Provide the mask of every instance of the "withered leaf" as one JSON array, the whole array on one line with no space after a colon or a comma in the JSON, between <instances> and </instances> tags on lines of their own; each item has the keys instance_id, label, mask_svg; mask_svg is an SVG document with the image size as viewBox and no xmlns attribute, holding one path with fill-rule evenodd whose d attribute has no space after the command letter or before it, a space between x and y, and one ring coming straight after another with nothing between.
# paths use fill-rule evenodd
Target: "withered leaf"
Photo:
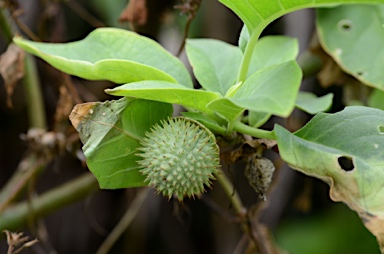
<instances>
[{"instance_id":1,"label":"withered leaf","mask_svg":"<svg viewBox=\"0 0 384 254\"><path fill-rule=\"evenodd\" d=\"M8 47L6 51L0 56L0 74L3 78L6 90L7 96L7 106L12 108L12 102L11 97L13 93L15 87L18 81L24 77L24 51L20 48L15 45L16 44L11 43Z\"/></svg>"}]
</instances>

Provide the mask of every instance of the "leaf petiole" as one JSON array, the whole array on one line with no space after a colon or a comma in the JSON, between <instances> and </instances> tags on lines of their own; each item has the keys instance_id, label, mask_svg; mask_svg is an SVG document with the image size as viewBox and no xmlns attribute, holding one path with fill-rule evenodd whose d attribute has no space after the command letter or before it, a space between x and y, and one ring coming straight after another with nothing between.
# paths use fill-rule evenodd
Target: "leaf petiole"
<instances>
[{"instance_id":1,"label":"leaf petiole","mask_svg":"<svg viewBox=\"0 0 384 254\"><path fill-rule=\"evenodd\" d=\"M257 128L251 127L239 121L237 121L234 123L233 130L244 134L247 134L253 137L258 138L263 138L272 140L276 140L276 138L274 132L275 131L271 131L263 130Z\"/></svg>"},{"instance_id":2,"label":"leaf petiole","mask_svg":"<svg viewBox=\"0 0 384 254\"><path fill-rule=\"evenodd\" d=\"M254 49L263 29L264 31L265 26L260 25L253 31L251 35L245 50L244 53L243 59L241 63L239 74L237 79L237 83L242 82L244 82L247 77L249 67L252 57Z\"/></svg>"}]
</instances>

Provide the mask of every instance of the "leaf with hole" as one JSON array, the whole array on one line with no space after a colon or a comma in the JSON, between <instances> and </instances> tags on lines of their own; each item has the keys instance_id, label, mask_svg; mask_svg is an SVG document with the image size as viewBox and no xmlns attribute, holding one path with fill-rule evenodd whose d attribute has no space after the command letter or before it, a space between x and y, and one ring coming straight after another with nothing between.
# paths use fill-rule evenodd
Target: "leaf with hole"
<instances>
[{"instance_id":1,"label":"leaf with hole","mask_svg":"<svg viewBox=\"0 0 384 254\"><path fill-rule=\"evenodd\" d=\"M365 84L379 89L384 90L384 76L383 72L384 64L384 49L382 45L384 38L383 24L384 14L384 5L354 5L350 6L345 5L334 8L327 8L319 9L317 14L317 28L321 44L326 51L340 66L343 70L352 75Z\"/></svg>"},{"instance_id":2,"label":"leaf with hole","mask_svg":"<svg viewBox=\"0 0 384 254\"><path fill-rule=\"evenodd\" d=\"M101 188L106 189L112 189L145 186L144 179L146 178L141 175L139 166L137 162L140 158L136 155L140 140L144 137L146 131L149 131L152 125L171 116L173 109L171 104L135 99L122 98L116 101L110 101L80 104L75 106L70 116L70 120L78 132L84 145L83 150L87 160L87 164L90 170L96 177ZM139 114L146 117L137 117Z\"/></svg>"},{"instance_id":3,"label":"leaf with hole","mask_svg":"<svg viewBox=\"0 0 384 254\"><path fill-rule=\"evenodd\" d=\"M330 185L330 197L335 201L345 202L350 208L358 212L366 226L377 238L383 249L384 239L384 170L384 155L383 151L384 145L384 111L367 107L356 106L346 107L343 111L333 114L319 113L305 126L293 134L280 126L276 125L274 131L278 142L278 146L281 157L292 167L308 175L321 179Z\"/></svg>"},{"instance_id":4,"label":"leaf with hole","mask_svg":"<svg viewBox=\"0 0 384 254\"><path fill-rule=\"evenodd\" d=\"M217 92L224 96L229 88L235 84L242 58L242 53L239 48L221 41L210 39L188 39L186 43L186 52L196 78L205 90Z\"/></svg>"},{"instance_id":5,"label":"leaf with hole","mask_svg":"<svg viewBox=\"0 0 384 254\"><path fill-rule=\"evenodd\" d=\"M114 28L99 28L91 32L87 37L80 41L68 43L44 43L28 41L19 37L14 37L14 42L20 47L30 53L40 57L56 68L66 73L90 80L100 80L105 79L117 83L126 83L144 80L161 80L178 83L191 88L193 85L189 74L182 62L177 58L168 52L156 42L148 38L126 30Z\"/></svg>"},{"instance_id":6,"label":"leaf with hole","mask_svg":"<svg viewBox=\"0 0 384 254\"><path fill-rule=\"evenodd\" d=\"M245 1L233 0L219 0L238 15L247 27L251 36L254 32L259 33L269 24L276 19L288 13L305 8L311 8L336 5L339 4L358 4L356 3L366 4L383 3L383 0L249 0Z\"/></svg>"}]
</instances>

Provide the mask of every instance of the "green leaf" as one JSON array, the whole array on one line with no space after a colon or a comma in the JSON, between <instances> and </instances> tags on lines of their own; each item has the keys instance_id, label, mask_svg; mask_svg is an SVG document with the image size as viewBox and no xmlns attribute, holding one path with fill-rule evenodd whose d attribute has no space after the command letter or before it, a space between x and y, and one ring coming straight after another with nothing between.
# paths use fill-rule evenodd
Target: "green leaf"
<instances>
[{"instance_id":1,"label":"green leaf","mask_svg":"<svg viewBox=\"0 0 384 254\"><path fill-rule=\"evenodd\" d=\"M265 112L251 111L249 111L248 119L249 123L249 125L255 128L257 128L261 126L267 122L271 116L272 115Z\"/></svg>"},{"instance_id":2,"label":"green leaf","mask_svg":"<svg viewBox=\"0 0 384 254\"><path fill-rule=\"evenodd\" d=\"M378 90L379 89L374 89L370 95L368 99L368 106L384 110L384 91Z\"/></svg>"},{"instance_id":3,"label":"green leaf","mask_svg":"<svg viewBox=\"0 0 384 254\"><path fill-rule=\"evenodd\" d=\"M193 119L201 123L209 129L214 133L217 134L226 135L226 128L223 127L219 125L216 121L209 117L200 113L196 112L181 112L182 115L189 118Z\"/></svg>"},{"instance_id":4,"label":"green leaf","mask_svg":"<svg viewBox=\"0 0 384 254\"><path fill-rule=\"evenodd\" d=\"M296 107L310 114L314 114L327 111L331 106L332 105L333 95L332 93L325 95L321 97L317 97L315 94L307 92L299 92L296 101Z\"/></svg>"},{"instance_id":5,"label":"green leaf","mask_svg":"<svg viewBox=\"0 0 384 254\"><path fill-rule=\"evenodd\" d=\"M193 108L200 111L209 114L214 113L205 106L210 102L221 97L218 93L207 91L192 89L187 88L179 84L162 81L140 81L116 87L112 89L105 89L106 93L117 96L125 96L157 101L171 103Z\"/></svg>"},{"instance_id":6,"label":"green leaf","mask_svg":"<svg viewBox=\"0 0 384 254\"><path fill-rule=\"evenodd\" d=\"M132 32L121 29L113 28L99 28L91 32L87 37L80 41L68 43L42 43L25 40L19 37L14 37L14 42L23 49L30 53L40 57L56 68L69 74L92 80L106 79L118 83L125 83L143 80L161 80L178 83L182 84L187 87L193 87L190 75L181 61L169 53L156 42L150 39Z\"/></svg>"},{"instance_id":7,"label":"green leaf","mask_svg":"<svg viewBox=\"0 0 384 254\"><path fill-rule=\"evenodd\" d=\"M235 84L242 58L242 54L239 48L221 41L210 39L188 39L186 43L186 52L192 67L196 78L205 90L217 92L224 96L230 87Z\"/></svg>"},{"instance_id":8,"label":"green leaf","mask_svg":"<svg viewBox=\"0 0 384 254\"><path fill-rule=\"evenodd\" d=\"M231 122L237 119L245 110L245 108L240 107L236 105L228 98L220 98L210 102L206 107L214 111L219 115L224 118L229 122Z\"/></svg>"},{"instance_id":9,"label":"green leaf","mask_svg":"<svg viewBox=\"0 0 384 254\"><path fill-rule=\"evenodd\" d=\"M119 100L102 102L88 103L76 105L71 114L70 119L73 125L79 133L82 141L84 145L83 150L87 160L87 165L98 181L102 189L112 189L145 186L144 178L139 171L140 169L137 161L141 159L136 155L138 146L140 148L140 141L150 129L153 124L158 123L163 119L172 116L172 105L158 102L124 98Z\"/></svg>"},{"instance_id":10,"label":"green leaf","mask_svg":"<svg viewBox=\"0 0 384 254\"><path fill-rule=\"evenodd\" d=\"M293 60L295 60L299 52L298 43L297 39L292 38L285 36L266 36L261 38L255 46L249 68L247 77L248 77L257 71L263 68Z\"/></svg>"},{"instance_id":11,"label":"green leaf","mask_svg":"<svg viewBox=\"0 0 384 254\"><path fill-rule=\"evenodd\" d=\"M384 170L384 155L383 151L384 145L384 111L366 107L355 106L347 107L342 111L335 114L318 113L305 127L293 134L276 124L274 129L281 157L292 167L306 174L323 180L330 185L330 196L335 201L342 201L359 213L368 229L376 236L383 247L384 219Z\"/></svg>"},{"instance_id":12,"label":"green leaf","mask_svg":"<svg viewBox=\"0 0 384 254\"><path fill-rule=\"evenodd\" d=\"M245 25L244 24L240 33L238 44L239 47L244 54L245 50L245 49L247 45L250 38L250 36L249 31Z\"/></svg>"},{"instance_id":13,"label":"green leaf","mask_svg":"<svg viewBox=\"0 0 384 254\"><path fill-rule=\"evenodd\" d=\"M326 51L340 66L343 70L352 75L365 84L379 89L384 90L384 77L383 73L384 65L384 50L383 46L384 34L383 28L384 10L384 5L356 5L352 6L341 6L334 8L318 9L317 28L321 44Z\"/></svg>"},{"instance_id":14,"label":"green leaf","mask_svg":"<svg viewBox=\"0 0 384 254\"><path fill-rule=\"evenodd\" d=\"M248 78L237 91L233 97L229 98L229 100L239 107L254 111L270 113L284 117L289 116L294 107L296 98L301 81L302 76L301 69L295 61L289 61L284 63L261 69Z\"/></svg>"},{"instance_id":15,"label":"green leaf","mask_svg":"<svg viewBox=\"0 0 384 254\"><path fill-rule=\"evenodd\" d=\"M345 4L364 3L368 4L373 3L383 3L383 0L249 0L245 1L233 0L219 0L238 15L247 27L251 36L255 30L260 32L269 24L276 19L286 14L300 9L317 7L328 6L338 4Z\"/></svg>"}]
</instances>

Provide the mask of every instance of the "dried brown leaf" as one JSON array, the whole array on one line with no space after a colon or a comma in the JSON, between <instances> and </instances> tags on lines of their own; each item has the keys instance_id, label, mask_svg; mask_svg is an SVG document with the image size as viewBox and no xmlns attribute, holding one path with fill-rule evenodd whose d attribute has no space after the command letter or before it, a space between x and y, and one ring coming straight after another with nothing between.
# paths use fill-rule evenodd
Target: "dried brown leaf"
<instances>
[{"instance_id":1,"label":"dried brown leaf","mask_svg":"<svg viewBox=\"0 0 384 254\"><path fill-rule=\"evenodd\" d=\"M16 44L11 43L8 47L6 51L0 56L0 74L3 78L6 90L7 96L7 106L12 108L12 102L11 97L13 93L15 87L18 81L24 77L24 51L20 48L15 45Z\"/></svg>"}]
</instances>

